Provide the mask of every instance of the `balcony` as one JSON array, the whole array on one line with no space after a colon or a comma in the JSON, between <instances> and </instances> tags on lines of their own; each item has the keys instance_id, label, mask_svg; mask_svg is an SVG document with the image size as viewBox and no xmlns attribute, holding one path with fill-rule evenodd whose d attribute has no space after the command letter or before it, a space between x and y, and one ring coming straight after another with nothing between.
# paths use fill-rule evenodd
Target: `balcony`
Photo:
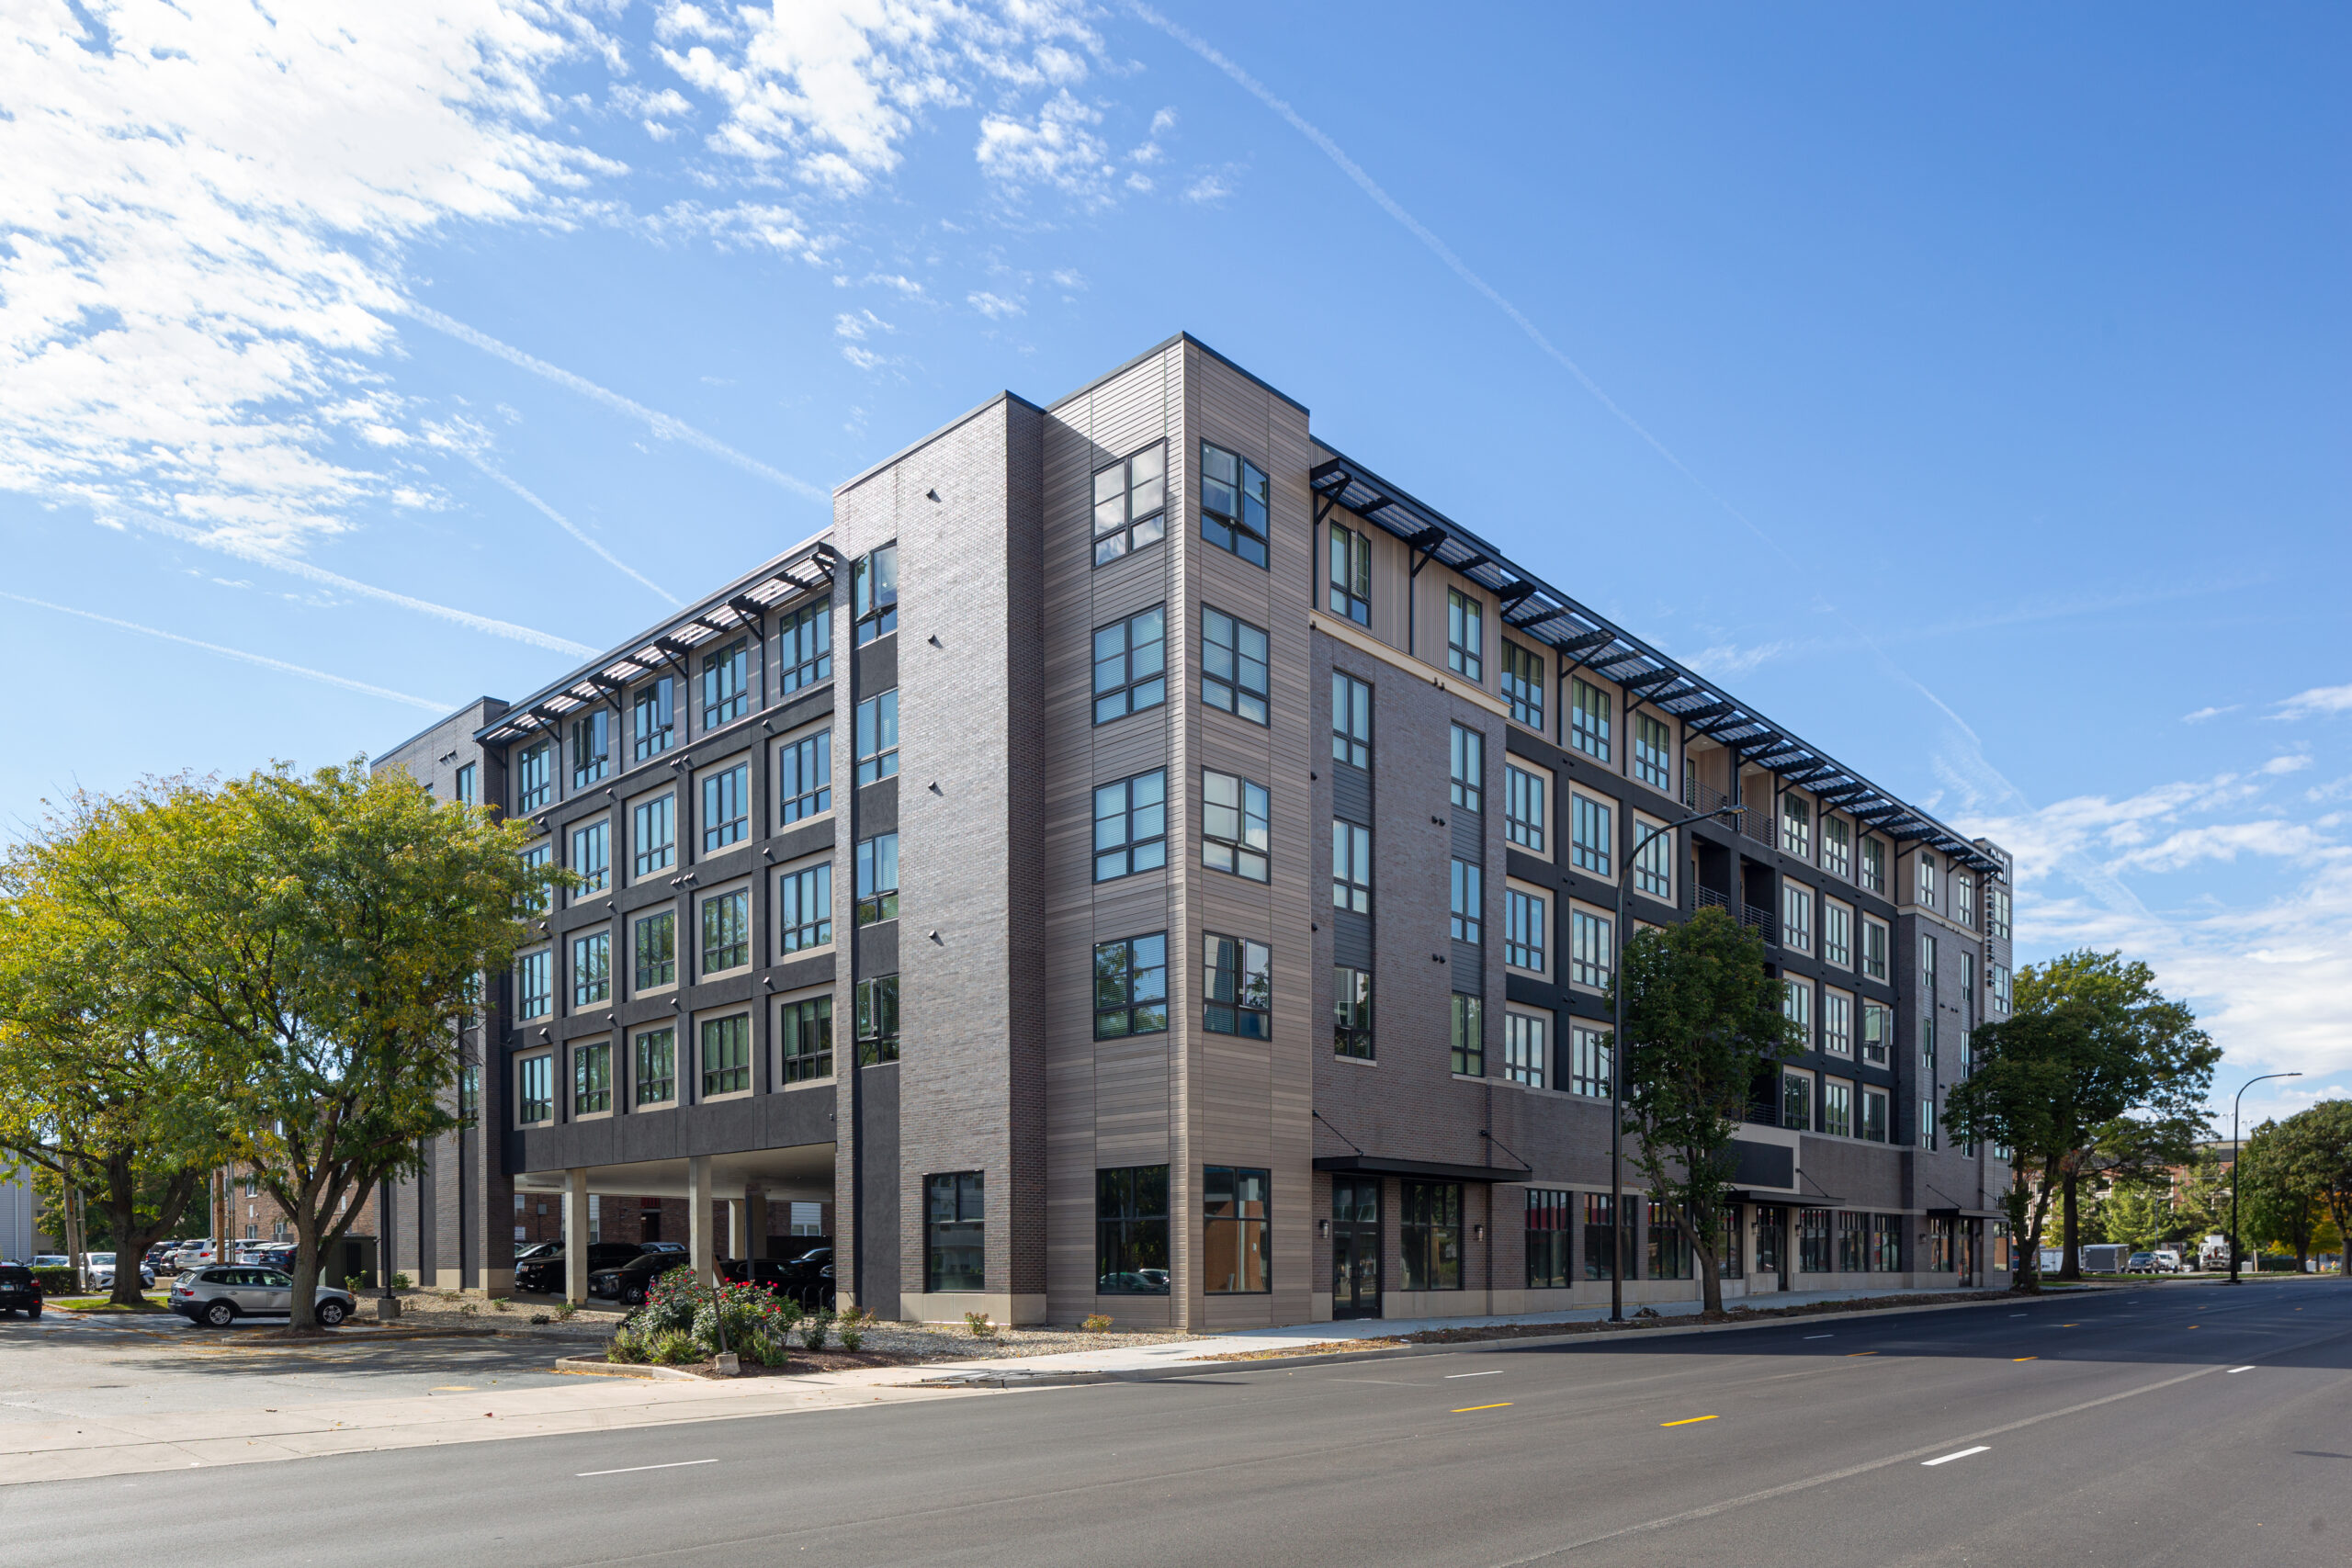
<instances>
[{"instance_id":1,"label":"balcony","mask_svg":"<svg viewBox=\"0 0 2352 1568\"><path fill-rule=\"evenodd\" d=\"M1768 911L1750 905L1742 904L1738 919L1742 926L1758 932L1761 939L1768 946L1778 946L1779 942L1776 919Z\"/></svg>"},{"instance_id":2,"label":"balcony","mask_svg":"<svg viewBox=\"0 0 2352 1568\"><path fill-rule=\"evenodd\" d=\"M1684 780L1683 803L1693 811L1712 813L1726 809L1736 803L1724 791L1699 782L1686 772Z\"/></svg>"}]
</instances>

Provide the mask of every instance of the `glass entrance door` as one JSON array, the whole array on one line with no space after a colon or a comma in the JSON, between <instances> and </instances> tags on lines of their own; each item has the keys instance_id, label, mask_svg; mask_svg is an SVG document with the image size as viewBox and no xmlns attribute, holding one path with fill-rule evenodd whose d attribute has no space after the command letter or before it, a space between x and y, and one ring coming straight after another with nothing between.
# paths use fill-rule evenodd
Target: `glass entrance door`
<instances>
[{"instance_id":1,"label":"glass entrance door","mask_svg":"<svg viewBox=\"0 0 2352 1568\"><path fill-rule=\"evenodd\" d=\"M1376 1178L1334 1177L1331 1230L1333 1267L1333 1315L1340 1319L1380 1316L1382 1233L1379 1210L1380 1182Z\"/></svg>"},{"instance_id":2,"label":"glass entrance door","mask_svg":"<svg viewBox=\"0 0 2352 1568\"><path fill-rule=\"evenodd\" d=\"M1760 1205L1757 1208L1755 1227L1757 1268L1758 1275L1771 1274L1779 1277L1775 1282L1781 1289L1789 1287L1783 1264L1786 1248L1786 1210L1776 1206Z\"/></svg>"}]
</instances>

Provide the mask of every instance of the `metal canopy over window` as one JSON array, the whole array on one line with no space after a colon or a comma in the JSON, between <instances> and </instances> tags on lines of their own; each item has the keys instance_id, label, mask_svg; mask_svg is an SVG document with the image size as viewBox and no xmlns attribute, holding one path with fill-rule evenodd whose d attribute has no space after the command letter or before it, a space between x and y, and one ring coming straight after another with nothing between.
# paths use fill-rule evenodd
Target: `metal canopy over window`
<instances>
[{"instance_id":1,"label":"metal canopy over window","mask_svg":"<svg viewBox=\"0 0 2352 1568\"><path fill-rule=\"evenodd\" d=\"M1317 441L1317 462L1309 474L1319 526L1340 507L1406 543L1413 575L1433 561L1491 592L1499 602L1503 627L1513 637L1547 645L1558 657L1557 674L1564 680L1580 671L1594 672L1626 692L1628 710L1638 704L1672 716L1696 734L1732 749L1740 761L1762 767L1898 842L1917 840L1984 872L2001 874L2007 867L1964 836L1915 809L1575 599L1509 560L1498 548L1356 462Z\"/></svg>"}]
</instances>

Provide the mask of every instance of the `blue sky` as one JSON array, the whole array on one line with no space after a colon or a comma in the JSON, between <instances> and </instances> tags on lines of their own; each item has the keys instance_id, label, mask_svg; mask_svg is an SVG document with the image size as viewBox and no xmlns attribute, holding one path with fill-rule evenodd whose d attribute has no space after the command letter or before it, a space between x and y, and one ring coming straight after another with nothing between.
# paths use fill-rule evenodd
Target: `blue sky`
<instances>
[{"instance_id":1,"label":"blue sky","mask_svg":"<svg viewBox=\"0 0 2352 1568\"><path fill-rule=\"evenodd\" d=\"M12 831L63 790L378 750L475 694L515 694L823 524L830 486L1003 387L1044 400L1184 328L1309 404L1317 431L1897 790L2021 854L2023 949L2122 945L2196 1001L2229 1053L2222 1085L2285 1067L2309 1076L2248 1094L2266 1113L2352 1089L2352 639L2346 637L2348 18L2333 7L2040 8L1087 6L1058 0L808 0L781 7L422 0L401 7L27 0L0 23L0 644L32 701L0 771Z\"/></svg>"}]
</instances>

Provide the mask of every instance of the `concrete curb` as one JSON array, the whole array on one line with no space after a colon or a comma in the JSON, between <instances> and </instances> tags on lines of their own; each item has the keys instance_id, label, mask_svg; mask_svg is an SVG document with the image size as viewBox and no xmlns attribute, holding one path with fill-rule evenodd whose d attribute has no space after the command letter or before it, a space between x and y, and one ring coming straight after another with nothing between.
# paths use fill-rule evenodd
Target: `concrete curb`
<instances>
[{"instance_id":1,"label":"concrete curb","mask_svg":"<svg viewBox=\"0 0 2352 1568\"><path fill-rule=\"evenodd\" d=\"M647 1363L617 1363L599 1359L575 1358L560 1358L554 1364L554 1371L582 1375L702 1382L715 1381L675 1368Z\"/></svg>"}]
</instances>

